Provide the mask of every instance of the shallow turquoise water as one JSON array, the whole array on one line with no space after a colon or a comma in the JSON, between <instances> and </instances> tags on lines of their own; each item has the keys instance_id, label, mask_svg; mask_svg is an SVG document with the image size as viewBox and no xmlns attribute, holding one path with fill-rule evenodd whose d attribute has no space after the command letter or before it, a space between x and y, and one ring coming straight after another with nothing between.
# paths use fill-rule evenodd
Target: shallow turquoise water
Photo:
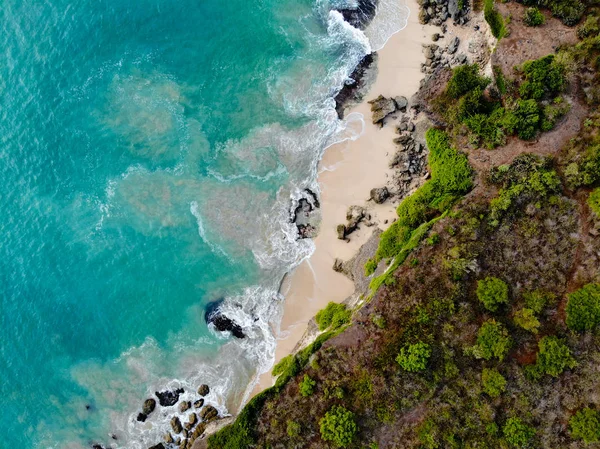
<instances>
[{"instance_id":1,"label":"shallow turquoise water","mask_svg":"<svg viewBox=\"0 0 600 449\"><path fill-rule=\"evenodd\" d=\"M162 432L160 426L169 416L156 416L144 427L133 420L144 397L156 390L179 384L193 389L202 380L215 386L209 399L222 410L243 395L243 387L259 365L268 362L273 341L268 323L277 321L279 299L274 291L282 274L311 251L311 242L297 242L287 218L290 197L314 181L316 160L324 147L342 134L344 125L336 120L331 96L369 48L365 38L331 16L330 5L312 0L262 0L258 2L205 0L5 0L0 11L4 57L0 65L2 101L0 168L3 185L0 194L0 382L2 443L7 447L88 447L91 442L107 443L109 432L118 435L118 447L145 447ZM250 337L243 343L210 332L201 315L204 303L226 296L241 307L232 310Z\"/></svg>"}]
</instances>

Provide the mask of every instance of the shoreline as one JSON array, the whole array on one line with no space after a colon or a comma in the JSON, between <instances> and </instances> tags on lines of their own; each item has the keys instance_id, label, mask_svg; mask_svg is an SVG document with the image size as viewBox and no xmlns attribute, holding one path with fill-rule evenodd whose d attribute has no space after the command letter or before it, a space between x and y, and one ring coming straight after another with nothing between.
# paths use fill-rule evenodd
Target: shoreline
<instances>
[{"instance_id":1,"label":"shoreline","mask_svg":"<svg viewBox=\"0 0 600 449\"><path fill-rule=\"evenodd\" d=\"M362 101L346 109L345 116L361 114L364 125L363 132L357 140L338 143L327 148L319 164L318 181L320 189L321 219L318 235L314 238L315 252L285 277L281 286L281 293L285 296L282 320L278 331L274 363L294 352L302 343L310 322L316 314L330 302L343 302L355 292L355 283L343 274L333 270L334 260L339 259L346 261L354 257L377 229L385 230L396 217L395 209L401 198L391 198L382 204L376 204L369 200L370 189L391 185L394 170L389 167L389 162L397 149L394 139L397 135L394 127L389 124L382 127L371 122L372 115L368 101L381 94L387 97L404 96L408 99L417 92L425 75L421 70L421 65L425 60L423 45L431 42L429 37L436 27L419 23L419 6L416 0L406 0L406 6L410 9L407 25L389 38L385 46L377 52L377 64L375 81L365 90ZM336 226L344 222L348 208L355 205L364 207L371 216L372 226L362 225L349 236L349 241L337 239ZM269 371L260 375L251 393L250 398L274 384L274 379Z\"/></svg>"}]
</instances>

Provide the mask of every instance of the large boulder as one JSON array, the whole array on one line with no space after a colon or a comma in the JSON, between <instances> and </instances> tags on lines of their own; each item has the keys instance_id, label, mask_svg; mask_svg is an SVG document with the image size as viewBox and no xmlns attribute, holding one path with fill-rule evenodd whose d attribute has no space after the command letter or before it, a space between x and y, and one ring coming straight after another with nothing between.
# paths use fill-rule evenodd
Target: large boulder
<instances>
[{"instance_id":1,"label":"large boulder","mask_svg":"<svg viewBox=\"0 0 600 449\"><path fill-rule=\"evenodd\" d=\"M143 413L139 413L137 416L136 420L139 422L145 422L147 418L147 415Z\"/></svg>"},{"instance_id":2,"label":"large boulder","mask_svg":"<svg viewBox=\"0 0 600 449\"><path fill-rule=\"evenodd\" d=\"M394 98L394 101L398 110L405 112L407 107L408 107L408 100L406 97L402 96L398 96Z\"/></svg>"},{"instance_id":3,"label":"large boulder","mask_svg":"<svg viewBox=\"0 0 600 449\"><path fill-rule=\"evenodd\" d=\"M151 447L148 448L150 449L165 449L164 445L161 443L159 443Z\"/></svg>"},{"instance_id":4,"label":"large boulder","mask_svg":"<svg viewBox=\"0 0 600 449\"><path fill-rule=\"evenodd\" d=\"M197 413L191 413L189 417L188 421L185 425L186 430L190 431L197 422L198 422L198 418L196 414Z\"/></svg>"},{"instance_id":5,"label":"large boulder","mask_svg":"<svg viewBox=\"0 0 600 449\"><path fill-rule=\"evenodd\" d=\"M180 388L174 391L155 392L155 394L159 400L160 405L164 407L174 405L178 402L180 394L184 393L184 388Z\"/></svg>"},{"instance_id":6,"label":"large boulder","mask_svg":"<svg viewBox=\"0 0 600 449\"><path fill-rule=\"evenodd\" d=\"M191 408L191 402L189 401L182 401L179 405L179 409L180 413L184 413L186 411Z\"/></svg>"},{"instance_id":7,"label":"large boulder","mask_svg":"<svg viewBox=\"0 0 600 449\"><path fill-rule=\"evenodd\" d=\"M370 194L371 199L375 202L375 203L380 204L384 203L389 197L390 196L389 191L385 185L384 187L371 189Z\"/></svg>"},{"instance_id":8,"label":"large boulder","mask_svg":"<svg viewBox=\"0 0 600 449\"><path fill-rule=\"evenodd\" d=\"M457 52L460 42L460 40L456 35L452 40L448 46L448 53L452 55L453 54Z\"/></svg>"},{"instance_id":9,"label":"large boulder","mask_svg":"<svg viewBox=\"0 0 600 449\"><path fill-rule=\"evenodd\" d=\"M178 417L177 418L176 416L171 419L170 423L174 433L177 434L181 433L183 429L181 422Z\"/></svg>"},{"instance_id":10,"label":"large boulder","mask_svg":"<svg viewBox=\"0 0 600 449\"><path fill-rule=\"evenodd\" d=\"M346 216L348 223L346 227L346 234L353 232L357 228L359 223L365 218L366 211L362 206L353 205L348 208Z\"/></svg>"},{"instance_id":11,"label":"large boulder","mask_svg":"<svg viewBox=\"0 0 600 449\"><path fill-rule=\"evenodd\" d=\"M393 99L384 97L380 94L377 98L368 102L371 106L371 110L373 114L372 119L373 124L377 124L382 122L387 116L396 111L396 103Z\"/></svg>"},{"instance_id":12,"label":"large boulder","mask_svg":"<svg viewBox=\"0 0 600 449\"><path fill-rule=\"evenodd\" d=\"M194 408L197 409L201 408L204 404L204 399L202 398L194 402Z\"/></svg>"},{"instance_id":13,"label":"large boulder","mask_svg":"<svg viewBox=\"0 0 600 449\"><path fill-rule=\"evenodd\" d=\"M147 415L151 414L154 410L156 406L156 400L152 398L148 398L144 403L142 409L142 413L146 415Z\"/></svg>"},{"instance_id":14,"label":"large boulder","mask_svg":"<svg viewBox=\"0 0 600 449\"><path fill-rule=\"evenodd\" d=\"M234 337L242 339L246 337L241 326L225 315L219 309L223 301L221 300L208 303L205 310L205 320L208 324L212 323L218 332L230 332Z\"/></svg>"},{"instance_id":15,"label":"large boulder","mask_svg":"<svg viewBox=\"0 0 600 449\"><path fill-rule=\"evenodd\" d=\"M214 406L210 405L205 406L200 412L200 417L204 422L208 422L214 419L218 416L218 412Z\"/></svg>"},{"instance_id":16,"label":"large boulder","mask_svg":"<svg viewBox=\"0 0 600 449\"><path fill-rule=\"evenodd\" d=\"M210 390L208 385L204 384L202 384L198 389L198 394L201 396L205 396L209 394ZM201 406L203 404L203 400L202 399L202 403Z\"/></svg>"}]
</instances>

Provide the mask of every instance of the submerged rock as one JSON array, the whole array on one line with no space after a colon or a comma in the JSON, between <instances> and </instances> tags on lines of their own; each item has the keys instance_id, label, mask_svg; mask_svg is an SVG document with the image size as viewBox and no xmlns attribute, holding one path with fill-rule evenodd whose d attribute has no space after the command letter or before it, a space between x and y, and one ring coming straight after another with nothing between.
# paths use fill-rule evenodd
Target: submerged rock
<instances>
[{"instance_id":1,"label":"submerged rock","mask_svg":"<svg viewBox=\"0 0 600 449\"><path fill-rule=\"evenodd\" d=\"M297 204L292 213L291 222L296 224L298 235L301 239L314 237L316 234L316 228L313 223L315 220L315 210L320 208L320 202L315 192L308 188L305 188L303 192L303 197L299 199Z\"/></svg>"},{"instance_id":2,"label":"submerged rock","mask_svg":"<svg viewBox=\"0 0 600 449\"><path fill-rule=\"evenodd\" d=\"M223 301L221 300L208 303L205 310L205 320L207 324L212 323L219 332L229 331L235 338L245 338L245 335L240 325L234 322L233 320L222 314L219 308Z\"/></svg>"},{"instance_id":3,"label":"submerged rock","mask_svg":"<svg viewBox=\"0 0 600 449\"><path fill-rule=\"evenodd\" d=\"M345 21L357 29L365 29L374 17L376 12L378 0L358 0L356 3L356 7L352 8L341 8L337 9L342 15Z\"/></svg>"},{"instance_id":4,"label":"submerged rock","mask_svg":"<svg viewBox=\"0 0 600 449\"><path fill-rule=\"evenodd\" d=\"M142 413L146 415L150 415L154 410L156 406L156 402L154 398L150 398L145 401L143 406L142 409Z\"/></svg>"},{"instance_id":5,"label":"submerged rock","mask_svg":"<svg viewBox=\"0 0 600 449\"><path fill-rule=\"evenodd\" d=\"M377 60L377 54L373 52L364 57L354 70L334 99L336 104L336 111L340 119L343 119L344 115L344 110L349 104L357 102L362 98L364 88L366 87L368 77L367 72L373 67Z\"/></svg>"},{"instance_id":6,"label":"submerged rock","mask_svg":"<svg viewBox=\"0 0 600 449\"><path fill-rule=\"evenodd\" d=\"M198 389L198 394L201 396L205 396L209 394L210 390L208 385L204 384L202 384ZM204 399L200 399L200 400L196 402L201 402L200 406L202 406L204 402Z\"/></svg>"},{"instance_id":7,"label":"submerged rock","mask_svg":"<svg viewBox=\"0 0 600 449\"><path fill-rule=\"evenodd\" d=\"M150 449L165 449L164 445L161 443L159 443L149 448Z\"/></svg>"},{"instance_id":8,"label":"submerged rock","mask_svg":"<svg viewBox=\"0 0 600 449\"><path fill-rule=\"evenodd\" d=\"M136 420L139 422L145 422L147 418L147 415L143 413L139 413L137 416Z\"/></svg>"},{"instance_id":9,"label":"submerged rock","mask_svg":"<svg viewBox=\"0 0 600 449\"><path fill-rule=\"evenodd\" d=\"M178 401L181 394L185 392L183 388L180 388L174 391L155 392L155 394L159 400L159 404L164 407L171 406L175 405Z\"/></svg>"}]
</instances>

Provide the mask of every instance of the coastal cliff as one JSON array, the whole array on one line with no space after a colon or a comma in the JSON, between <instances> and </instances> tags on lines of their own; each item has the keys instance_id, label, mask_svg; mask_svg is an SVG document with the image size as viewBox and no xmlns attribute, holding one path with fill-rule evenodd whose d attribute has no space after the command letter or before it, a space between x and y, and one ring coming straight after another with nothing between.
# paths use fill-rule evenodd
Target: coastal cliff
<instances>
[{"instance_id":1,"label":"coastal cliff","mask_svg":"<svg viewBox=\"0 0 600 449\"><path fill-rule=\"evenodd\" d=\"M333 268L354 280L357 291L342 304L330 304L316 316L295 351L273 368L274 386L256 395L230 424L211 435L200 436L192 447L220 449L263 448L559 448L581 448L600 440L599 383L600 341L596 327L600 324L600 117L600 13L591 2L549 1L495 4L490 0L469 5L462 1L421 2L420 21L441 27L423 49L422 86L412 98L377 96L379 92L368 92L374 123L395 128L397 151L390 159L391 179L369 192L371 203L397 203L397 217L378 230L352 261L336 261ZM356 206L336 233L344 240L362 223L371 222L368 209Z\"/></svg>"}]
</instances>

